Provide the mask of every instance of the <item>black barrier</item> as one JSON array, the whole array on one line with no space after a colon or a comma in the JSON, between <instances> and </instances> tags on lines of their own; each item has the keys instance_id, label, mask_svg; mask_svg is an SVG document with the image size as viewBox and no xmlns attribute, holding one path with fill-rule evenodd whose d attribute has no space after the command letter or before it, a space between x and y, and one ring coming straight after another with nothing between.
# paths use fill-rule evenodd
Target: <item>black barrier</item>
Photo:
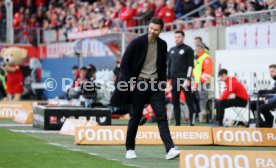
<instances>
[{"instance_id":1,"label":"black barrier","mask_svg":"<svg viewBox=\"0 0 276 168\"><path fill-rule=\"evenodd\" d=\"M95 121L99 123L99 125L111 125L111 110L108 108L94 108L72 107L58 107L44 106L38 105L33 107L33 127L40 128L46 130L60 130L62 126L65 121L65 119L69 118L85 120L90 120Z\"/></svg>"}]
</instances>

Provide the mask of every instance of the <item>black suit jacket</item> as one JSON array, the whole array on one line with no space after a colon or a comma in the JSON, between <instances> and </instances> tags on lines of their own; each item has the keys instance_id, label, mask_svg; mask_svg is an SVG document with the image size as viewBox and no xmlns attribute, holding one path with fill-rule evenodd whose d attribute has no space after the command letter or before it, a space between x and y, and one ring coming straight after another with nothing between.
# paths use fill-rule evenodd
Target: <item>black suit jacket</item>
<instances>
[{"instance_id":1,"label":"black suit jacket","mask_svg":"<svg viewBox=\"0 0 276 168\"><path fill-rule=\"evenodd\" d=\"M130 43L126 49L123 56L120 67L121 70L119 80L118 82L123 81L128 82L132 77L136 77L136 79L137 79L140 73L144 63L146 57L148 46L148 34L147 34L140 36L132 41ZM167 68L166 61L167 47L167 43L163 40L159 38L157 40L157 66L158 80L161 81L166 81L166 72ZM131 93L129 89L126 91L120 91L117 86L115 86L115 90L112 96L111 100L111 104L116 105L130 104L131 102Z\"/></svg>"}]
</instances>

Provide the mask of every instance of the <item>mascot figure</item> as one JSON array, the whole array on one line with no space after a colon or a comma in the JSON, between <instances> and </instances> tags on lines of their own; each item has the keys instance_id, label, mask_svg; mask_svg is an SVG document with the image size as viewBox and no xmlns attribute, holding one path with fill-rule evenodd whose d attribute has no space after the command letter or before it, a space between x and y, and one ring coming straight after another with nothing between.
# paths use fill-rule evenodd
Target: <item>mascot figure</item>
<instances>
[{"instance_id":1,"label":"mascot figure","mask_svg":"<svg viewBox=\"0 0 276 168\"><path fill-rule=\"evenodd\" d=\"M9 101L10 100L20 100L23 92L23 83L24 79L22 71L20 67L20 66L25 58L27 58L27 50L20 48L15 47L12 47L8 48L4 48L2 49L0 54L3 59L5 66L7 82L6 80L7 90L6 90Z\"/></svg>"}]
</instances>

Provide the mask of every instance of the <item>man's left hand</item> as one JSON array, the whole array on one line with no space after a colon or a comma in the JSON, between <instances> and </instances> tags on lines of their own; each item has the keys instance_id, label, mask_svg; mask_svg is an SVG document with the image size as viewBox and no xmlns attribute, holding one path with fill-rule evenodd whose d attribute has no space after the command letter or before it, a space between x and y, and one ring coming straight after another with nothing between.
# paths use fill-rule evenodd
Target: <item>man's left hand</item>
<instances>
[{"instance_id":1,"label":"man's left hand","mask_svg":"<svg viewBox=\"0 0 276 168\"><path fill-rule=\"evenodd\" d=\"M183 84L183 87L189 87L190 85L190 81L189 80L185 80Z\"/></svg>"}]
</instances>

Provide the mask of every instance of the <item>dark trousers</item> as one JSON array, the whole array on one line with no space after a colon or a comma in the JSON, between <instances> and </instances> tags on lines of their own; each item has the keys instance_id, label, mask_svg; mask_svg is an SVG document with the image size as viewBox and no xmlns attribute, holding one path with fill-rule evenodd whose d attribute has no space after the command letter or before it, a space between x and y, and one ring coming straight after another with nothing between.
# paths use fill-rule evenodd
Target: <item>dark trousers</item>
<instances>
[{"instance_id":1,"label":"dark trousers","mask_svg":"<svg viewBox=\"0 0 276 168\"><path fill-rule=\"evenodd\" d=\"M246 107L247 103L247 100L246 100L239 98L234 98L236 99L221 100L217 101L216 104L217 118L217 122L221 125L223 124L223 120L225 111L226 108L235 107Z\"/></svg>"},{"instance_id":2,"label":"dark trousers","mask_svg":"<svg viewBox=\"0 0 276 168\"><path fill-rule=\"evenodd\" d=\"M0 81L1 82L0 85L0 100L3 98L7 96L6 91L4 88L3 83L2 85L2 81Z\"/></svg>"},{"instance_id":3,"label":"dark trousers","mask_svg":"<svg viewBox=\"0 0 276 168\"><path fill-rule=\"evenodd\" d=\"M195 107L196 113L196 118L198 118L198 115L201 111L199 103L199 97L198 93L199 95L198 91L193 91L192 94L193 99Z\"/></svg>"},{"instance_id":4,"label":"dark trousers","mask_svg":"<svg viewBox=\"0 0 276 168\"><path fill-rule=\"evenodd\" d=\"M195 107L191 90L191 86L187 87L188 88L184 88L181 86L177 86L177 81L178 80L174 79L172 81L172 89L171 94L172 92L172 98L174 110L174 113L176 124L174 125L179 126L180 124L181 113L180 104L180 92L183 91L184 91L186 101L189 111L189 113L190 125L194 125L194 121ZM183 84L182 82L181 85Z\"/></svg>"},{"instance_id":5,"label":"dark trousers","mask_svg":"<svg viewBox=\"0 0 276 168\"><path fill-rule=\"evenodd\" d=\"M260 101L259 104L259 109L260 115L259 113L260 125L262 127L272 127L273 125L273 121L274 117L271 113L270 110L275 109L276 107L276 102L272 102L267 104L264 103L264 101ZM250 105L250 108L253 112L255 118L256 118L255 113L255 112L257 109L257 103L256 101L252 101ZM260 116L261 113L263 115L265 120L264 119L264 122Z\"/></svg>"},{"instance_id":6,"label":"dark trousers","mask_svg":"<svg viewBox=\"0 0 276 168\"><path fill-rule=\"evenodd\" d=\"M157 121L159 130L160 136L165 146L167 153L172 147L173 149L174 145L171 137L169 128L168 123L166 110L165 99L165 92L160 90L156 91L152 91L150 87L145 91L141 91L137 89L137 84L142 81L138 81L136 86L133 92L132 93L132 105L130 115L130 119L128 125L127 135L126 142L126 149L129 150L134 150L135 148L135 140L138 128L139 123L142 116L143 110L145 106L145 104L150 103L156 116ZM143 88L144 84L141 84L141 88ZM156 86L155 88L157 88L157 83Z\"/></svg>"}]
</instances>

